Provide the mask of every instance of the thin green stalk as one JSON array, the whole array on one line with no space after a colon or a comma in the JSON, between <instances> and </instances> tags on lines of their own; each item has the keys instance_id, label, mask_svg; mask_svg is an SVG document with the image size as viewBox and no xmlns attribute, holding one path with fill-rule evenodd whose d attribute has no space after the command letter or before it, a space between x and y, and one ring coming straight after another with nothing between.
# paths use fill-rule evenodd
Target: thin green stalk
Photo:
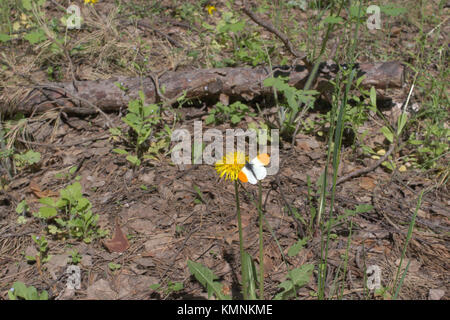
<instances>
[{"instance_id":1,"label":"thin green stalk","mask_svg":"<svg viewBox=\"0 0 450 320\"><path fill-rule=\"evenodd\" d=\"M247 287L248 283L246 274L243 267L244 263L244 255L243 240L242 225L240 209L240 205L238 189L238 183L236 179L235 182L235 191L236 209L238 222L239 236L240 249L241 267L241 273L243 289L243 294L244 300L247 300Z\"/></svg>"},{"instance_id":2,"label":"thin green stalk","mask_svg":"<svg viewBox=\"0 0 450 320\"><path fill-rule=\"evenodd\" d=\"M349 74L347 77L347 81L346 86L339 111L338 117L336 120L336 125L334 138L333 159L333 173L329 217L327 224L327 235L325 243L325 248L321 240L321 261L319 271L319 287L318 285L319 293L318 297L321 301L324 298L325 280L327 269L328 250L331 232L331 221L333 216L337 176L338 166L339 166L341 145L344 125L343 121L349 93L351 85L356 74L356 70L354 68L353 70L355 57L354 53L356 45L360 23L358 19L352 45L350 49L350 53L351 61L349 65ZM326 176L324 176L324 182L322 186L322 191L321 198L324 199L326 190ZM360 17L361 7L361 2L360 2L358 14ZM327 169L327 165L325 166L325 173ZM324 256L322 255L324 250Z\"/></svg>"},{"instance_id":3,"label":"thin green stalk","mask_svg":"<svg viewBox=\"0 0 450 320\"><path fill-rule=\"evenodd\" d=\"M265 224L267 228L271 234L276 243L281 255L283 261L288 269L289 269L289 265L284 254L280 244L273 229L269 223L264 215L265 214L262 214L264 221ZM258 206L257 203L254 198L253 194L252 194L245 190L245 188L241 186L242 188L248 197L252 199L253 204L257 207Z\"/></svg>"},{"instance_id":4,"label":"thin green stalk","mask_svg":"<svg viewBox=\"0 0 450 320\"><path fill-rule=\"evenodd\" d=\"M260 276L259 293L260 299L264 300L264 265L263 234L263 223L262 202L262 190L261 181L258 181L258 202L259 224L259 250L260 260L259 267L260 271L259 278Z\"/></svg>"},{"instance_id":5,"label":"thin green stalk","mask_svg":"<svg viewBox=\"0 0 450 320\"><path fill-rule=\"evenodd\" d=\"M406 254L406 250L410 240L411 240L413 229L415 224L415 220L422 201L423 193L424 195L425 191L422 191L419 196L416 208L411 220L408 231L405 243L400 260L395 279L393 288L397 287L398 276L399 276L402 265L403 260ZM401 283L400 283L397 288L394 296L394 300L396 299L401 287L404 278L406 274L407 269L406 268Z\"/></svg>"}]
</instances>

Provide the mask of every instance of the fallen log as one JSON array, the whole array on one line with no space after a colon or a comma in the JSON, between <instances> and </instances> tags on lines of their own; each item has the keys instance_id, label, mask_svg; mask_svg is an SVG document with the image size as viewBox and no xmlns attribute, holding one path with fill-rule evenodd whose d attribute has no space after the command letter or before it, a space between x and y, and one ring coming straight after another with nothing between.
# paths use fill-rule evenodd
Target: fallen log
<instances>
[{"instance_id":1,"label":"fallen log","mask_svg":"<svg viewBox=\"0 0 450 320\"><path fill-rule=\"evenodd\" d=\"M19 89L6 88L0 101L0 109L2 113L11 114L20 112L26 115L45 112L51 109L60 108L68 114L77 114L81 115L94 114L100 111L116 111L127 106L129 101L138 98L138 92L142 89L146 98L146 103L154 103L167 99L174 99L185 92L185 97L189 99L196 98L202 99L209 98L216 98L222 93L231 97L235 97L248 101L259 95L271 94L271 88L263 86L263 80L272 75L289 77L289 84L299 88L303 87L309 75L309 71L305 66L298 65L292 68L286 67L277 67L272 71L265 67L246 68L248 67L234 68L202 69L189 71L167 72L155 79L155 76L140 78L114 77L106 80L67 82L43 84L31 88ZM389 88L401 87L403 83L404 67L398 62L379 62L357 64L359 75L365 75L362 85L366 87ZM333 79L338 68L334 65L325 62L320 69L316 79Z\"/></svg>"}]
</instances>

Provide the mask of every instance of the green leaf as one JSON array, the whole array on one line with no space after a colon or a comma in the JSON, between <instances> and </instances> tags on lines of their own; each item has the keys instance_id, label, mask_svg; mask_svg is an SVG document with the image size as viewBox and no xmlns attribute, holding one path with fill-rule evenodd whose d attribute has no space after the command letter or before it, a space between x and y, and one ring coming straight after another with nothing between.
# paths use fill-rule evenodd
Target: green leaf
<instances>
[{"instance_id":1,"label":"green leaf","mask_svg":"<svg viewBox=\"0 0 450 320\"><path fill-rule=\"evenodd\" d=\"M138 158L138 157L132 155L128 155L126 158L130 163L136 166L138 166L142 163L141 162Z\"/></svg>"},{"instance_id":2,"label":"green leaf","mask_svg":"<svg viewBox=\"0 0 450 320\"><path fill-rule=\"evenodd\" d=\"M24 158L29 164L33 164L39 162L41 158L41 154L38 152L34 152L33 150L29 150L23 155L24 157Z\"/></svg>"},{"instance_id":3,"label":"green leaf","mask_svg":"<svg viewBox=\"0 0 450 320\"><path fill-rule=\"evenodd\" d=\"M77 168L77 166L73 166L75 167L71 167L69 170L69 173L72 175L76 172Z\"/></svg>"},{"instance_id":4,"label":"green leaf","mask_svg":"<svg viewBox=\"0 0 450 320\"><path fill-rule=\"evenodd\" d=\"M43 31L41 30L37 30L39 31L33 31L29 33L24 36L24 39L30 42L30 44L35 44L43 41L47 39L47 37Z\"/></svg>"},{"instance_id":5,"label":"green leaf","mask_svg":"<svg viewBox=\"0 0 450 320\"><path fill-rule=\"evenodd\" d=\"M131 100L129 103L128 107L128 111L135 114L139 114L139 109L140 111L141 104L140 100Z\"/></svg>"},{"instance_id":6,"label":"green leaf","mask_svg":"<svg viewBox=\"0 0 450 320\"><path fill-rule=\"evenodd\" d=\"M116 264L112 262L110 262L109 264L108 262L108 267L113 271L117 270L121 268L121 264Z\"/></svg>"},{"instance_id":7,"label":"green leaf","mask_svg":"<svg viewBox=\"0 0 450 320\"><path fill-rule=\"evenodd\" d=\"M408 143L414 145L422 145L424 142L425 141L417 140L409 140Z\"/></svg>"},{"instance_id":8,"label":"green leaf","mask_svg":"<svg viewBox=\"0 0 450 320\"><path fill-rule=\"evenodd\" d=\"M27 209L28 206L26 200L21 200L23 201L19 202L16 208L16 212L19 214L20 214L24 213Z\"/></svg>"},{"instance_id":9,"label":"green leaf","mask_svg":"<svg viewBox=\"0 0 450 320\"><path fill-rule=\"evenodd\" d=\"M32 7L31 0L22 0L21 3L22 1L22 5L24 9L28 10L32 10Z\"/></svg>"},{"instance_id":10,"label":"green leaf","mask_svg":"<svg viewBox=\"0 0 450 320\"><path fill-rule=\"evenodd\" d=\"M44 290L39 297L39 300L48 300L48 292L45 290Z\"/></svg>"},{"instance_id":11,"label":"green leaf","mask_svg":"<svg viewBox=\"0 0 450 320\"><path fill-rule=\"evenodd\" d=\"M350 6L349 10L351 17L356 18L364 16L365 12L366 12L366 8L362 7L359 10L359 6ZM359 15L358 17L358 13L359 11Z\"/></svg>"},{"instance_id":12,"label":"green leaf","mask_svg":"<svg viewBox=\"0 0 450 320\"><path fill-rule=\"evenodd\" d=\"M245 251L244 252L244 256L243 265L242 267L245 274L245 278L247 282L247 293L248 299L252 300L256 300L257 299L256 292L257 291L256 286L256 281L257 277L256 270L254 263L250 255Z\"/></svg>"},{"instance_id":13,"label":"green leaf","mask_svg":"<svg viewBox=\"0 0 450 320\"><path fill-rule=\"evenodd\" d=\"M161 285L157 283L155 284L153 284L149 286L149 288L156 291L160 289Z\"/></svg>"},{"instance_id":14,"label":"green leaf","mask_svg":"<svg viewBox=\"0 0 450 320\"><path fill-rule=\"evenodd\" d=\"M205 120L205 124L208 125L215 122L215 117L213 113L210 113L206 119Z\"/></svg>"},{"instance_id":15,"label":"green leaf","mask_svg":"<svg viewBox=\"0 0 450 320\"><path fill-rule=\"evenodd\" d=\"M27 288L25 284L23 282L17 281L16 283L15 281L12 287L14 290L14 295L17 297L25 297L27 294Z\"/></svg>"},{"instance_id":16,"label":"green leaf","mask_svg":"<svg viewBox=\"0 0 450 320\"><path fill-rule=\"evenodd\" d=\"M60 190L60 194L62 199L66 199L70 204L75 204L78 200L82 198L82 188L80 183L76 182L71 185L68 186L64 189Z\"/></svg>"},{"instance_id":17,"label":"green leaf","mask_svg":"<svg viewBox=\"0 0 450 320\"><path fill-rule=\"evenodd\" d=\"M211 271L211 270L199 263L188 260L187 263L190 271L195 277L207 290L209 299L213 292L219 300L230 300L232 297L225 295L222 291L222 286L219 282L213 281L219 278Z\"/></svg>"},{"instance_id":18,"label":"green leaf","mask_svg":"<svg viewBox=\"0 0 450 320\"><path fill-rule=\"evenodd\" d=\"M119 154L124 155L128 154L128 151L121 149L113 149L112 151Z\"/></svg>"},{"instance_id":19,"label":"green leaf","mask_svg":"<svg viewBox=\"0 0 450 320\"><path fill-rule=\"evenodd\" d=\"M122 133L120 129L121 128L110 128L109 131L112 135L116 136L120 136Z\"/></svg>"},{"instance_id":20,"label":"green leaf","mask_svg":"<svg viewBox=\"0 0 450 320\"><path fill-rule=\"evenodd\" d=\"M0 42L5 42L10 40L12 38L7 34L0 33Z\"/></svg>"},{"instance_id":21,"label":"green leaf","mask_svg":"<svg viewBox=\"0 0 450 320\"><path fill-rule=\"evenodd\" d=\"M53 207L55 206L55 202L52 198L48 197L44 197L44 198L39 199L39 202L42 204Z\"/></svg>"},{"instance_id":22,"label":"green leaf","mask_svg":"<svg viewBox=\"0 0 450 320\"><path fill-rule=\"evenodd\" d=\"M387 127L385 126L380 129L383 134L390 143L393 143L394 137L392 131Z\"/></svg>"},{"instance_id":23,"label":"green leaf","mask_svg":"<svg viewBox=\"0 0 450 320\"><path fill-rule=\"evenodd\" d=\"M39 216L42 218L49 219L54 217L57 216L58 212L57 211L54 207L41 207L39 210Z\"/></svg>"},{"instance_id":24,"label":"green leaf","mask_svg":"<svg viewBox=\"0 0 450 320\"><path fill-rule=\"evenodd\" d=\"M300 288L309 283L314 269L314 264L306 264L298 268L292 269L294 270L289 271L287 277L289 279L279 284L279 287L283 289L283 291L276 295L274 299L277 300L283 299L287 299L295 295L296 291Z\"/></svg>"},{"instance_id":25,"label":"green leaf","mask_svg":"<svg viewBox=\"0 0 450 320\"><path fill-rule=\"evenodd\" d=\"M406 113L402 113L398 119L397 131L397 135L401 135L400 134L402 131L407 122L407 119L408 117Z\"/></svg>"},{"instance_id":26,"label":"green leaf","mask_svg":"<svg viewBox=\"0 0 450 320\"><path fill-rule=\"evenodd\" d=\"M241 121L241 117L237 115L233 115L231 118L231 120L232 124L236 124L240 122Z\"/></svg>"},{"instance_id":27,"label":"green leaf","mask_svg":"<svg viewBox=\"0 0 450 320\"><path fill-rule=\"evenodd\" d=\"M169 290L172 291L179 291L183 289L184 287L183 282L171 282L171 280L168 284Z\"/></svg>"},{"instance_id":28,"label":"green leaf","mask_svg":"<svg viewBox=\"0 0 450 320\"><path fill-rule=\"evenodd\" d=\"M48 228L49 233L53 235L57 234L60 230L54 225L49 225Z\"/></svg>"},{"instance_id":29,"label":"green leaf","mask_svg":"<svg viewBox=\"0 0 450 320\"><path fill-rule=\"evenodd\" d=\"M407 10L406 8L398 7L392 4L387 4L389 5L382 6L380 7L380 11L385 14L391 16L395 17L405 13L407 12Z\"/></svg>"},{"instance_id":30,"label":"green leaf","mask_svg":"<svg viewBox=\"0 0 450 320\"><path fill-rule=\"evenodd\" d=\"M337 24L342 23L344 21L343 18L336 16L330 16L326 18L325 18L322 23Z\"/></svg>"},{"instance_id":31,"label":"green leaf","mask_svg":"<svg viewBox=\"0 0 450 320\"><path fill-rule=\"evenodd\" d=\"M299 240L296 243L290 247L288 251L288 256L291 257L295 256L301 251L308 240L308 238L304 238Z\"/></svg>"},{"instance_id":32,"label":"green leaf","mask_svg":"<svg viewBox=\"0 0 450 320\"><path fill-rule=\"evenodd\" d=\"M356 213L365 213L370 211L373 210L374 207L372 205L368 204L361 204L357 206L355 210Z\"/></svg>"},{"instance_id":33,"label":"green leaf","mask_svg":"<svg viewBox=\"0 0 450 320\"><path fill-rule=\"evenodd\" d=\"M145 101L145 95L142 90L138 90L140 91L138 93L140 98L143 104Z\"/></svg>"},{"instance_id":34,"label":"green leaf","mask_svg":"<svg viewBox=\"0 0 450 320\"><path fill-rule=\"evenodd\" d=\"M290 279L294 282L294 285L299 288L309 283L310 280L314 269L314 265L312 264L307 264L297 268L296 268L290 271L289 274Z\"/></svg>"}]
</instances>

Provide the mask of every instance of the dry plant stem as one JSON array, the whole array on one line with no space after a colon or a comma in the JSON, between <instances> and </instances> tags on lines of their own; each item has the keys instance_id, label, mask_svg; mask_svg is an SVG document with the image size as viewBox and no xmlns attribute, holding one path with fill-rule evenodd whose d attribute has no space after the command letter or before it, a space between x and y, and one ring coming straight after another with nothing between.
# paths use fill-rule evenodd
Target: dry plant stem
<instances>
[{"instance_id":1,"label":"dry plant stem","mask_svg":"<svg viewBox=\"0 0 450 320\"><path fill-rule=\"evenodd\" d=\"M270 22L266 22L261 19L258 17L252 12L250 7L246 0L245 2L244 0L244 6L243 10L254 22L263 27L270 32L274 34L283 42L285 46L289 51L292 54L297 58L301 58L299 59L304 60L306 59L306 54L297 52L293 47L293 46L288 37L274 27Z\"/></svg>"},{"instance_id":2,"label":"dry plant stem","mask_svg":"<svg viewBox=\"0 0 450 320\"><path fill-rule=\"evenodd\" d=\"M336 181L336 185L347 181L353 178L370 172L374 170L389 157L394 150L395 149L395 145L396 144L392 143L389 149L384 156L381 157L376 163L369 167L360 169L340 178Z\"/></svg>"},{"instance_id":3,"label":"dry plant stem","mask_svg":"<svg viewBox=\"0 0 450 320\"><path fill-rule=\"evenodd\" d=\"M65 148L81 144L92 141L108 139L111 135L100 135L100 136L89 138L74 142L65 144L50 144L23 140L19 138L17 140L22 143L46 147L54 149Z\"/></svg>"},{"instance_id":4,"label":"dry plant stem","mask_svg":"<svg viewBox=\"0 0 450 320\"><path fill-rule=\"evenodd\" d=\"M238 190L238 183L236 179L234 183L235 185L235 191L236 209L238 222L239 238L240 247L241 269L241 274L244 300L247 300L247 291L248 281L246 275L246 271L245 273L243 268L244 264L244 255L243 240L242 225L240 207L239 197Z\"/></svg>"},{"instance_id":5,"label":"dry plant stem","mask_svg":"<svg viewBox=\"0 0 450 320\"><path fill-rule=\"evenodd\" d=\"M146 22L144 21L138 21L137 23L138 27L145 28L147 28L159 35L167 39L168 43L169 42L176 47L181 48L183 48L183 44L182 46L179 42L172 38L168 35L155 28Z\"/></svg>"}]
</instances>

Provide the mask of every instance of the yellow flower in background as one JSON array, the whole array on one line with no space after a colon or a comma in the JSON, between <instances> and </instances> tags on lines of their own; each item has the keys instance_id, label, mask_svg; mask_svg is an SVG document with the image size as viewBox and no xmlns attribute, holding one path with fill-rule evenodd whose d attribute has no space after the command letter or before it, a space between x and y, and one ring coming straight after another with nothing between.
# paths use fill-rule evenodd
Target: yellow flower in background
<instances>
[{"instance_id":1,"label":"yellow flower in background","mask_svg":"<svg viewBox=\"0 0 450 320\"><path fill-rule=\"evenodd\" d=\"M84 0L85 5L86 4L91 3L91 4L95 4L98 0Z\"/></svg>"},{"instance_id":2,"label":"yellow flower in background","mask_svg":"<svg viewBox=\"0 0 450 320\"><path fill-rule=\"evenodd\" d=\"M225 176L226 181L228 179L233 181L237 180L239 173L242 169L248 159L243 153L238 151L239 152L231 152L226 155L220 160L216 162L215 167L217 172L221 178Z\"/></svg>"},{"instance_id":3,"label":"yellow flower in background","mask_svg":"<svg viewBox=\"0 0 450 320\"><path fill-rule=\"evenodd\" d=\"M217 10L214 6L210 5L207 5L209 6L206 6L207 12L208 10L209 15L212 15L214 10L215 11L217 12Z\"/></svg>"}]
</instances>

